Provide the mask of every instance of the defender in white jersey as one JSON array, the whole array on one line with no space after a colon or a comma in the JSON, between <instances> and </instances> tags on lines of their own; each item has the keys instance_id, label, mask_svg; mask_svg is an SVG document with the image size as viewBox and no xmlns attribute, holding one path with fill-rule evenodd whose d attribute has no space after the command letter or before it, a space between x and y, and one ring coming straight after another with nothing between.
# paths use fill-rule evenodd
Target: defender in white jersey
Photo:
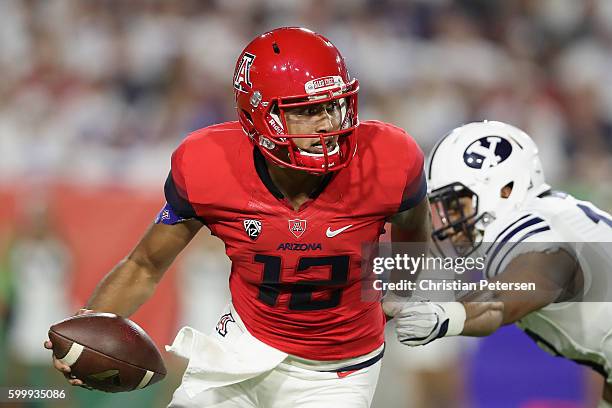
<instances>
[{"instance_id":1,"label":"defender in white jersey","mask_svg":"<svg viewBox=\"0 0 612 408\"><path fill-rule=\"evenodd\" d=\"M432 235L439 250L448 252L449 247L458 256L486 256L486 278L492 282L534 282L536 289L522 296L513 291L498 290L468 294L462 303L466 313L448 313L448 303L419 302L405 304L398 320L398 338L406 345L421 345L446 335L443 326L463 324L462 335L481 336L494 332L499 326L515 322L546 351L592 367L607 379L599 407L612 407L612 301L612 228L612 217L589 202L578 200L568 194L555 192L545 182L536 145L526 133L505 123L486 121L467 124L454 130L439 142L432 152L427 170L430 198L438 224ZM496 303L468 301L483 299L500 302Z\"/></svg>"}]
</instances>

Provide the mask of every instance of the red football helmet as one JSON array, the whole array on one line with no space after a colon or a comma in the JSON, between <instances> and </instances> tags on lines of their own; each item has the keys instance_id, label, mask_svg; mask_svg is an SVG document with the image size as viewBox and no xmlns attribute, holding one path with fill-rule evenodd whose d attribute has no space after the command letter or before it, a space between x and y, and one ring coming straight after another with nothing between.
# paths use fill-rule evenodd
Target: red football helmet
<instances>
[{"instance_id":1,"label":"red football helmet","mask_svg":"<svg viewBox=\"0 0 612 408\"><path fill-rule=\"evenodd\" d=\"M234 84L239 120L245 132L266 158L281 166L316 173L325 173L346 167L355 153L357 147L352 136L359 123L357 111L358 80L349 78L344 59L334 45L324 37L307 29L290 27L275 29L256 38L243 50L237 62L234 75ZM287 109L325 103L335 100L339 105L341 114L339 130L313 134L288 134L285 113ZM295 138L320 138L322 153L317 154L300 150L294 142ZM329 150L324 140L331 136L338 136L338 143Z\"/></svg>"}]
</instances>

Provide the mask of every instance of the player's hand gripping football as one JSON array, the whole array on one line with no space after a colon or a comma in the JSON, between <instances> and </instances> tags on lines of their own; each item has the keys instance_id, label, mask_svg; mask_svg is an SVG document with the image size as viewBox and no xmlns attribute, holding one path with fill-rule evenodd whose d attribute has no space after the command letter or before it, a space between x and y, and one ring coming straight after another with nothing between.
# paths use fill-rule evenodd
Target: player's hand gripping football
<instances>
[{"instance_id":1,"label":"player's hand gripping football","mask_svg":"<svg viewBox=\"0 0 612 408\"><path fill-rule=\"evenodd\" d=\"M89 388L82 381L71 374L71 370L69 366L63 363L53 355L52 351L52 362L55 368L63 374L71 385L76 386L80 386L85 388ZM88 313L93 313L93 310L83 308L78 311L75 315L80 315ZM49 339L44 342L44 348L51 350L53 349L53 344Z\"/></svg>"},{"instance_id":2,"label":"player's hand gripping football","mask_svg":"<svg viewBox=\"0 0 612 408\"><path fill-rule=\"evenodd\" d=\"M466 310L461 302L450 302L438 303L425 300L410 301L392 294L386 296L383 302L383 309L386 315L393 317L396 325L396 334L399 341L405 345L412 346L425 345L436 339L446 336L458 335L462 332L466 318Z\"/></svg>"}]
</instances>

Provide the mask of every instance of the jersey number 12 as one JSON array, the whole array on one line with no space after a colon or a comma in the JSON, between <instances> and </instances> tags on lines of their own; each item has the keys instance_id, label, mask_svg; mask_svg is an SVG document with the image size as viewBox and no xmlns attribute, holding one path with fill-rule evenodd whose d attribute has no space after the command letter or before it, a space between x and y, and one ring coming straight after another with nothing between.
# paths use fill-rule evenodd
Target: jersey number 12
<instances>
[{"instance_id":1,"label":"jersey number 12","mask_svg":"<svg viewBox=\"0 0 612 408\"><path fill-rule=\"evenodd\" d=\"M275 306L280 293L284 290L291 293L289 304L289 310L308 311L327 309L338 306L341 299L342 287L348 280L350 259L348 255L319 257L308 257L300 258L296 270L297 274L313 267L330 267L330 280L305 280L292 283L280 283L281 267L281 257L258 254L254 257L255 262L264 264L263 279L259 289L258 299L270 306ZM329 296L325 299L316 300L312 298L312 293L318 289L329 290Z\"/></svg>"}]
</instances>

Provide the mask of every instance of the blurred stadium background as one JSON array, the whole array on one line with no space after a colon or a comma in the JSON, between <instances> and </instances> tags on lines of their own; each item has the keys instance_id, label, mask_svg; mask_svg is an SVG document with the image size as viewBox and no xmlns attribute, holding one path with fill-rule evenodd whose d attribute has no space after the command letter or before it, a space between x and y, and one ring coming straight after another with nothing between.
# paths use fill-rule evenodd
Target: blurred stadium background
<instances>
[{"instance_id":1,"label":"blurred stadium background","mask_svg":"<svg viewBox=\"0 0 612 408\"><path fill-rule=\"evenodd\" d=\"M68 315L83 304L100 278L130 249L164 202L162 188L169 166L170 152L190 130L235 118L231 82L236 56L252 37L276 26L301 25L323 33L341 49L354 76L361 80L360 118L390 121L411 132L426 153L444 133L465 122L486 118L506 121L526 129L538 142L549 182L611 211L612 203L612 0L347 0L343 1L269 0L1 0L0 9L0 265L0 386L69 387L49 366L49 353L41 347L49 324ZM483 341L450 339L430 350L411 351L397 346L392 331L374 408L415 407L589 407L598 399L598 380L579 366L545 355L512 326ZM154 298L134 317L160 345L169 344L178 328L186 323L204 330L212 326L227 297L228 264L219 242L202 232L165 278ZM172 374L166 381L143 391L121 395L108 395L70 388L68 401L30 406L103 407L164 407L182 375L182 362L167 357Z\"/></svg>"}]
</instances>

